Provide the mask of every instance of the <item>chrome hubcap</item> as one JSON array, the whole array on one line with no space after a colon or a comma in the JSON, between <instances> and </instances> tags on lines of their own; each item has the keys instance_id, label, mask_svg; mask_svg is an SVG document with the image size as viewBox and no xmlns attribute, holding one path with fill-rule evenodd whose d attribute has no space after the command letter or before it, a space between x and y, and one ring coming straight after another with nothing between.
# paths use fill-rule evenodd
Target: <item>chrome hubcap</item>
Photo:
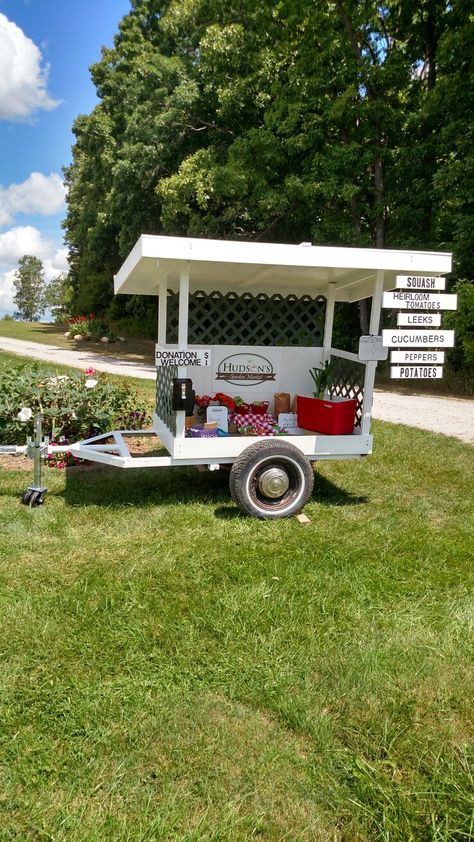
<instances>
[{"instance_id":1,"label":"chrome hubcap","mask_svg":"<svg viewBox=\"0 0 474 842\"><path fill-rule=\"evenodd\" d=\"M289 484L289 478L287 474L284 470L274 467L272 467L262 472L258 480L259 491L268 498L276 498L280 497L288 490Z\"/></svg>"}]
</instances>

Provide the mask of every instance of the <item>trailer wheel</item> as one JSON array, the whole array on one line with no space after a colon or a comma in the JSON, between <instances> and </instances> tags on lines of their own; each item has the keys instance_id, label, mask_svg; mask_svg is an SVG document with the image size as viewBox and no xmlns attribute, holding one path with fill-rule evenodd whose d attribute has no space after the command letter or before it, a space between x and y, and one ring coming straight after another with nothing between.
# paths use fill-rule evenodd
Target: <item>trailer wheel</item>
<instances>
[{"instance_id":1,"label":"trailer wheel","mask_svg":"<svg viewBox=\"0 0 474 842\"><path fill-rule=\"evenodd\" d=\"M288 517L300 511L310 497L314 482L314 474L309 462L297 447L287 442L267 440L255 443L247 448L234 462L230 473L229 484L231 497L242 512L263 519Z\"/></svg>"}]
</instances>

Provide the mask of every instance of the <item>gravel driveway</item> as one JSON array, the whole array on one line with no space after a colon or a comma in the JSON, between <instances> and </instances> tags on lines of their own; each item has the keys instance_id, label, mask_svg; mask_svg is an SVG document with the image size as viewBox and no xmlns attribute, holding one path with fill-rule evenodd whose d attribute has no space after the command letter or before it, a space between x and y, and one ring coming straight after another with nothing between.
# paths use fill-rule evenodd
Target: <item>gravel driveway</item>
<instances>
[{"instance_id":1,"label":"gravel driveway","mask_svg":"<svg viewBox=\"0 0 474 842\"><path fill-rule=\"evenodd\" d=\"M391 392L375 390L372 416L377 419L420 428L456 437L465 442L474 444L474 401L461 399L420 395L408 395ZM50 345L0 337L0 350L79 368L93 367L100 371L152 380L155 376L155 366L103 355L87 350L69 350Z\"/></svg>"}]
</instances>

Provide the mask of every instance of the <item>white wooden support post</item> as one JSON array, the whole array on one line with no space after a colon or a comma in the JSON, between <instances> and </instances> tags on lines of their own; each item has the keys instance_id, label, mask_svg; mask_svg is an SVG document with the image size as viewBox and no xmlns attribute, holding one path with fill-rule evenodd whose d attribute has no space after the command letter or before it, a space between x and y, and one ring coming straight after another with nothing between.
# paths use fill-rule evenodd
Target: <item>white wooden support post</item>
<instances>
[{"instance_id":1,"label":"white wooden support post","mask_svg":"<svg viewBox=\"0 0 474 842\"><path fill-rule=\"evenodd\" d=\"M369 331L369 335L379 335L381 309L383 294L384 271L378 269L375 281L372 299L371 314L370 318Z\"/></svg>"},{"instance_id":2,"label":"white wooden support post","mask_svg":"<svg viewBox=\"0 0 474 842\"><path fill-rule=\"evenodd\" d=\"M157 343L162 348L166 347L167 333L167 278L165 275L159 282L158 314L157 337ZM167 429L162 418L157 419L155 422L160 433L167 432ZM156 386L155 405L157 409L158 397L159 380L160 374L158 368L156 370Z\"/></svg>"},{"instance_id":3,"label":"white wooden support post","mask_svg":"<svg viewBox=\"0 0 474 842\"><path fill-rule=\"evenodd\" d=\"M362 435L369 435L372 413L374 385L377 361L368 361L366 365L364 383L364 394L363 413L361 423L361 429ZM379 335L381 309L383 293L384 274L383 270L378 270L374 282L369 329L369 335Z\"/></svg>"},{"instance_id":4,"label":"white wooden support post","mask_svg":"<svg viewBox=\"0 0 474 842\"><path fill-rule=\"evenodd\" d=\"M159 299L158 322L158 343L160 347L165 347L167 339L167 277L161 278L159 284Z\"/></svg>"},{"instance_id":5,"label":"white wooden support post","mask_svg":"<svg viewBox=\"0 0 474 842\"><path fill-rule=\"evenodd\" d=\"M332 338L334 315L336 286L335 282L331 282L328 289L325 316L323 344L323 363L330 359L330 355L332 344Z\"/></svg>"},{"instance_id":6,"label":"white wooden support post","mask_svg":"<svg viewBox=\"0 0 474 842\"><path fill-rule=\"evenodd\" d=\"M180 269L179 302L178 342L178 350L186 350L188 346L188 330L189 308L189 262L182 261ZM185 434L185 410L176 412L176 438L184 438ZM180 366L178 369L178 378L184 378L187 376L187 367Z\"/></svg>"},{"instance_id":7,"label":"white wooden support post","mask_svg":"<svg viewBox=\"0 0 474 842\"><path fill-rule=\"evenodd\" d=\"M182 262L180 269L179 304L178 346L179 350L183 350L187 349L188 343L188 323L189 301L189 262ZM178 376L185 376L185 374Z\"/></svg>"}]
</instances>

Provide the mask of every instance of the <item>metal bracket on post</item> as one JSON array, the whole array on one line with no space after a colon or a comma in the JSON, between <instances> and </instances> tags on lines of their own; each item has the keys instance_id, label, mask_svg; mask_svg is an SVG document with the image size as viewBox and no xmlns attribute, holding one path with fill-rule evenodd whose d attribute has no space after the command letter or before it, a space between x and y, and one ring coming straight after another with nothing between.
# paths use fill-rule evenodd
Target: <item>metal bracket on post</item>
<instances>
[{"instance_id":1,"label":"metal bracket on post","mask_svg":"<svg viewBox=\"0 0 474 842\"><path fill-rule=\"evenodd\" d=\"M44 502L44 498L48 488L41 484L42 475L41 477L42 469L41 460L48 451L49 440L48 436L42 439L42 418L39 412L35 417L34 422L34 438L28 437L27 444L26 455L34 460L34 480L33 484L29 486L23 495L22 502L30 507L35 507L40 505Z\"/></svg>"}]
</instances>

